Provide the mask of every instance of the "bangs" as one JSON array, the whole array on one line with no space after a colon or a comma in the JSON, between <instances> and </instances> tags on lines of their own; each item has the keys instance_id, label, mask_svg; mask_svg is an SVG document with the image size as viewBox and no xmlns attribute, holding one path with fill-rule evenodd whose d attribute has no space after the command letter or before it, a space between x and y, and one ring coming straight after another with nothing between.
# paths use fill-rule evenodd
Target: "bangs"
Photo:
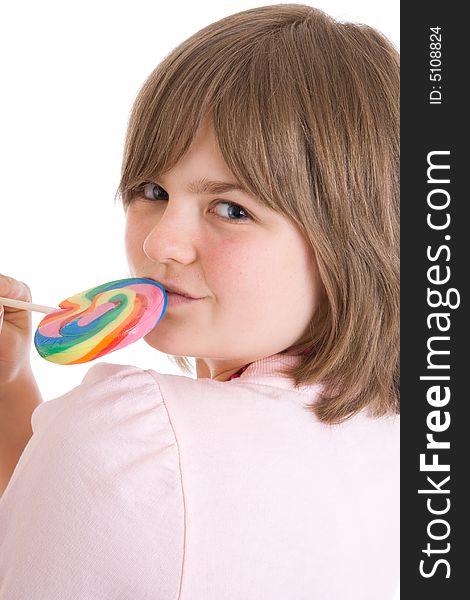
<instances>
[{"instance_id":1,"label":"bangs","mask_svg":"<svg viewBox=\"0 0 470 600\"><path fill-rule=\"evenodd\" d=\"M295 69L286 57L291 53L287 51L282 28L273 31L272 22L268 20L250 24L250 11L246 11L246 24L239 23L237 27L230 26L230 17L219 22L216 31L211 25L197 33L170 53L146 80L135 102L129 123L119 192L125 206L132 190L147 181L154 180L174 167L189 148L204 117L210 118L222 156L233 175L247 191L268 207L296 218L295 209L290 211L285 187L287 182L292 186L305 188L306 157L303 128L301 123Z\"/></svg>"}]
</instances>

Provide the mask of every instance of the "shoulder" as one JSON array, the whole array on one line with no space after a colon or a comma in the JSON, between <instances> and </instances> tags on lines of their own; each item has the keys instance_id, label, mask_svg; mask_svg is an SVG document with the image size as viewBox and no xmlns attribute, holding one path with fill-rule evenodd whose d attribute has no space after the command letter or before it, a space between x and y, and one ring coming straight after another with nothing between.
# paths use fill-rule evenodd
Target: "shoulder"
<instances>
[{"instance_id":1,"label":"shoulder","mask_svg":"<svg viewBox=\"0 0 470 600\"><path fill-rule=\"evenodd\" d=\"M165 448L173 447L177 453L177 436L187 435L191 430L191 420L196 414L201 425L210 418L213 407L222 402L228 390L225 383L174 375L167 375L133 366L108 363L97 363L87 371L80 384L61 396L44 402L35 409L31 420L34 442L38 443L41 438L47 438L49 447L52 442L74 444L89 453L94 449L100 452L108 445L129 445L133 440L148 441L148 448L156 445Z\"/></svg>"},{"instance_id":2,"label":"shoulder","mask_svg":"<svg viewBox=\"0 0 470 600\"><path fill-rule=\"evenodd\" d=\"M109 363L99 363L94 365L87 371L79 385L73 388L58 398L44 401L44 405L54 405L59 399L63 404L69 398L79 395L86 400L88 396L93 396L99 394L103 394L106 396L112 396L114 391L118 391L119 393L126 392L132 389L144 389L155 384L154 380L149 376L145 370L134 366Z\"/></svg>"},{"instance_id":3,"label":"shoulder","mask_svg":"<svg viewBox=\"0 0 470 600\"><path fill-rule=\"evenodd\" d=\"M36 408L32 417L33 435L27 448L27 457L31 456L68 480L77 478L103 489L107 498L129 494L139 498L152 497L156 499L162 495L162 489L166 490L168 503L179 506L181 502L181 480L178 445L163 399L153 378L140 368L124 365L100 363L89 369L80 384L62 396L45 402Z\"/></svg>"},{"instance_id":4,"label":"shoulder","mask_svg":"<svg viewBox=\"0 0 470 600\"><path fill-rule=\"evenodd\" d=\"M85 375L80 385L84 386L95 385L100 385L104 383L110 383L123 385L125 387L139 383L151 383L152 380L144 369L130 365L125 365L110 363L99 363L92 366Z\"/></svg>"},{"instance_id":5,"label":"shoulder","mask_svg":"<svg viewBox=\"0 0 470 600\"><path fill-rule=\"evenodd\" d=\"M89 453L94 449L100 452L107 446L128 446L137 440L149 442L149 448L155 444L170 447L176 444L166 406L157 381L146 371L134 366L105 363L100 363L91 367L84 376L80 384L61 396L44 402L34 410L31 421L33 437L37 443L41 437L47 438L49 446L55 439L57 443L74 444Z\"/></svg>"},{"instance_id":6,"label":"shoulder","mask_svg":"<svg viewBox=\"0 0 470 600\"><path fill-rule=\"evenodd\" d=\"M9 514L9 520L0 518L0 530L8 536L7 542L34 567L29 575L38 589L47 588L40 597L88 597L89 590L104 590L106 597L116 597L127 588L130 597L150 597L150 589L159 597L176 597L180 583L184 543L184 500L178 446L164 403L153 378L141 369L124 365L96 364L88 371L80 384L62 396L42 403L33 414L33 434L18 464L2 499L4 515ZM76 572L77 576L45 582L43 575L50 567L50 555L44 553L44 531L61 551L62 573ZM105 572L120 574L119 591L116 582L102 580ZM19 566L18 560L12 568L16 577ZM86 569L87 564L99 565L96 569ZM55 585L62 591L50 594ZM144 577L136 577L136 568Z\"/></svg>"}]
</instances>

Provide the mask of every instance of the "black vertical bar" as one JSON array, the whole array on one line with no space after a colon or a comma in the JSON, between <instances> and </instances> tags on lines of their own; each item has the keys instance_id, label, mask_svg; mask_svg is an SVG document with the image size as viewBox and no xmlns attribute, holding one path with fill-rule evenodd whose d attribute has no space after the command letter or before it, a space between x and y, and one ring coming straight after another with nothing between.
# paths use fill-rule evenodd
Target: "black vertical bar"
<instances>
[{"instance_id":1,"label":"black vertical bar","mask_svg":"<svg viewBox=\"0 0 470 600\"><path fill-rule=\"evenodd\" d=\"M470 372L467 343L468 334L467 305L470 256L469 195L464 183L468 172L466 143L469 133L465 93L469 76L468 26L458 3L429 1L421 4L402 2L401 9L401 288L402 373L401 516L401 599L459 599L468 596L467 536L470 508L467 482L470 478L467 462L470 457L469 403L470 397L464 374Z\"/></svg>"}]
</instances>

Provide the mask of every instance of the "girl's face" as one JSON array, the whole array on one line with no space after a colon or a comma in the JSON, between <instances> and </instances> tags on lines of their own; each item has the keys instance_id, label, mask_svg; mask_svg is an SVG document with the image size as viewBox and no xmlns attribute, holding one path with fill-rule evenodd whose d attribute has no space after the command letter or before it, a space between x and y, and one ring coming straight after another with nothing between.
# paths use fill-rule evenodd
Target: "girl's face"
<instances>
[{"instance_id":1,"label":"girl's face","mask_svg":"<svg viewBox=\"0 0 470 600\"><path fill-rule=\"evenodd\" d=\"M155 181L149 182L131 202L126 212L126 249L131 275L153 278L169 289L177 288L196 299L188 300L170 292L167 310L160 324L144 338L153 347L169 355L197 357L198 374L223 380L246 363L280 352L306 337L309 323L319 303L322 288L314 256L297 227L287 218L260 204L255 197L236 189L196 190L212 181L237 183L222 157L210 121L206 120L199 129L188 151L174 168Z\"/></svg>"}]
</instances>

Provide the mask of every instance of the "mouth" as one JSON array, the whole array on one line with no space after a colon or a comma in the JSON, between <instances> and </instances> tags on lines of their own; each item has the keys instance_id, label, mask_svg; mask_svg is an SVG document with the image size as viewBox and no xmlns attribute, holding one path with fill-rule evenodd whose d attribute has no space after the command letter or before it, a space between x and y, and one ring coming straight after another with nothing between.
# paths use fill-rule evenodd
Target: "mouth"
<instances>
[{"instance_id":1,"label":"mouth","mask_svg":"<svg viewBox=\"0 0 470 600\"><path fill-rule=\"evenodd\" d=\"M198 300L202 298L202 297L187 290L181 287L176 284L170 283L166 284L164 281L159 281L164 288L168 296L179 297L184 298L188 300Z\"/></svg>"},{"instance_id":2,"label":"mouth","mask_svg":"<svg viewBox=\"0 0 470 600\"><path fill-rule=\"evenodd\" d=\"M177 306L187 305L195 303L201 300L203 298L195 298L191 296L181 294L166 288L165 289L167 293L168 306L169 308Z\"/></svg>"},{"instance_id":3,"label":"mouth","mask_svg":"<svg viewBox=\"0 0 470 600\"><path fill-rule=\"evenodd\" d=\"M165 283L165 281L151 277L149 279L153 279L159 283L164 289L169 298L175 298L177 297L188 300L198 300L204 298L200 296L187 290L172 282Z\"/></svg>"},{"instance_id":4,"label":"mouth","mask_svg":"<svg viewBox=\"0 0 470 600\"><path fill-rule=\"evenodd\" d=\"M177 296L188 299L189 300L196 300L200 299L200 298L190 294L189 293L178 288L171 288L164 285L165 290L168 296Z\"/></svg>"}]
</instances>

